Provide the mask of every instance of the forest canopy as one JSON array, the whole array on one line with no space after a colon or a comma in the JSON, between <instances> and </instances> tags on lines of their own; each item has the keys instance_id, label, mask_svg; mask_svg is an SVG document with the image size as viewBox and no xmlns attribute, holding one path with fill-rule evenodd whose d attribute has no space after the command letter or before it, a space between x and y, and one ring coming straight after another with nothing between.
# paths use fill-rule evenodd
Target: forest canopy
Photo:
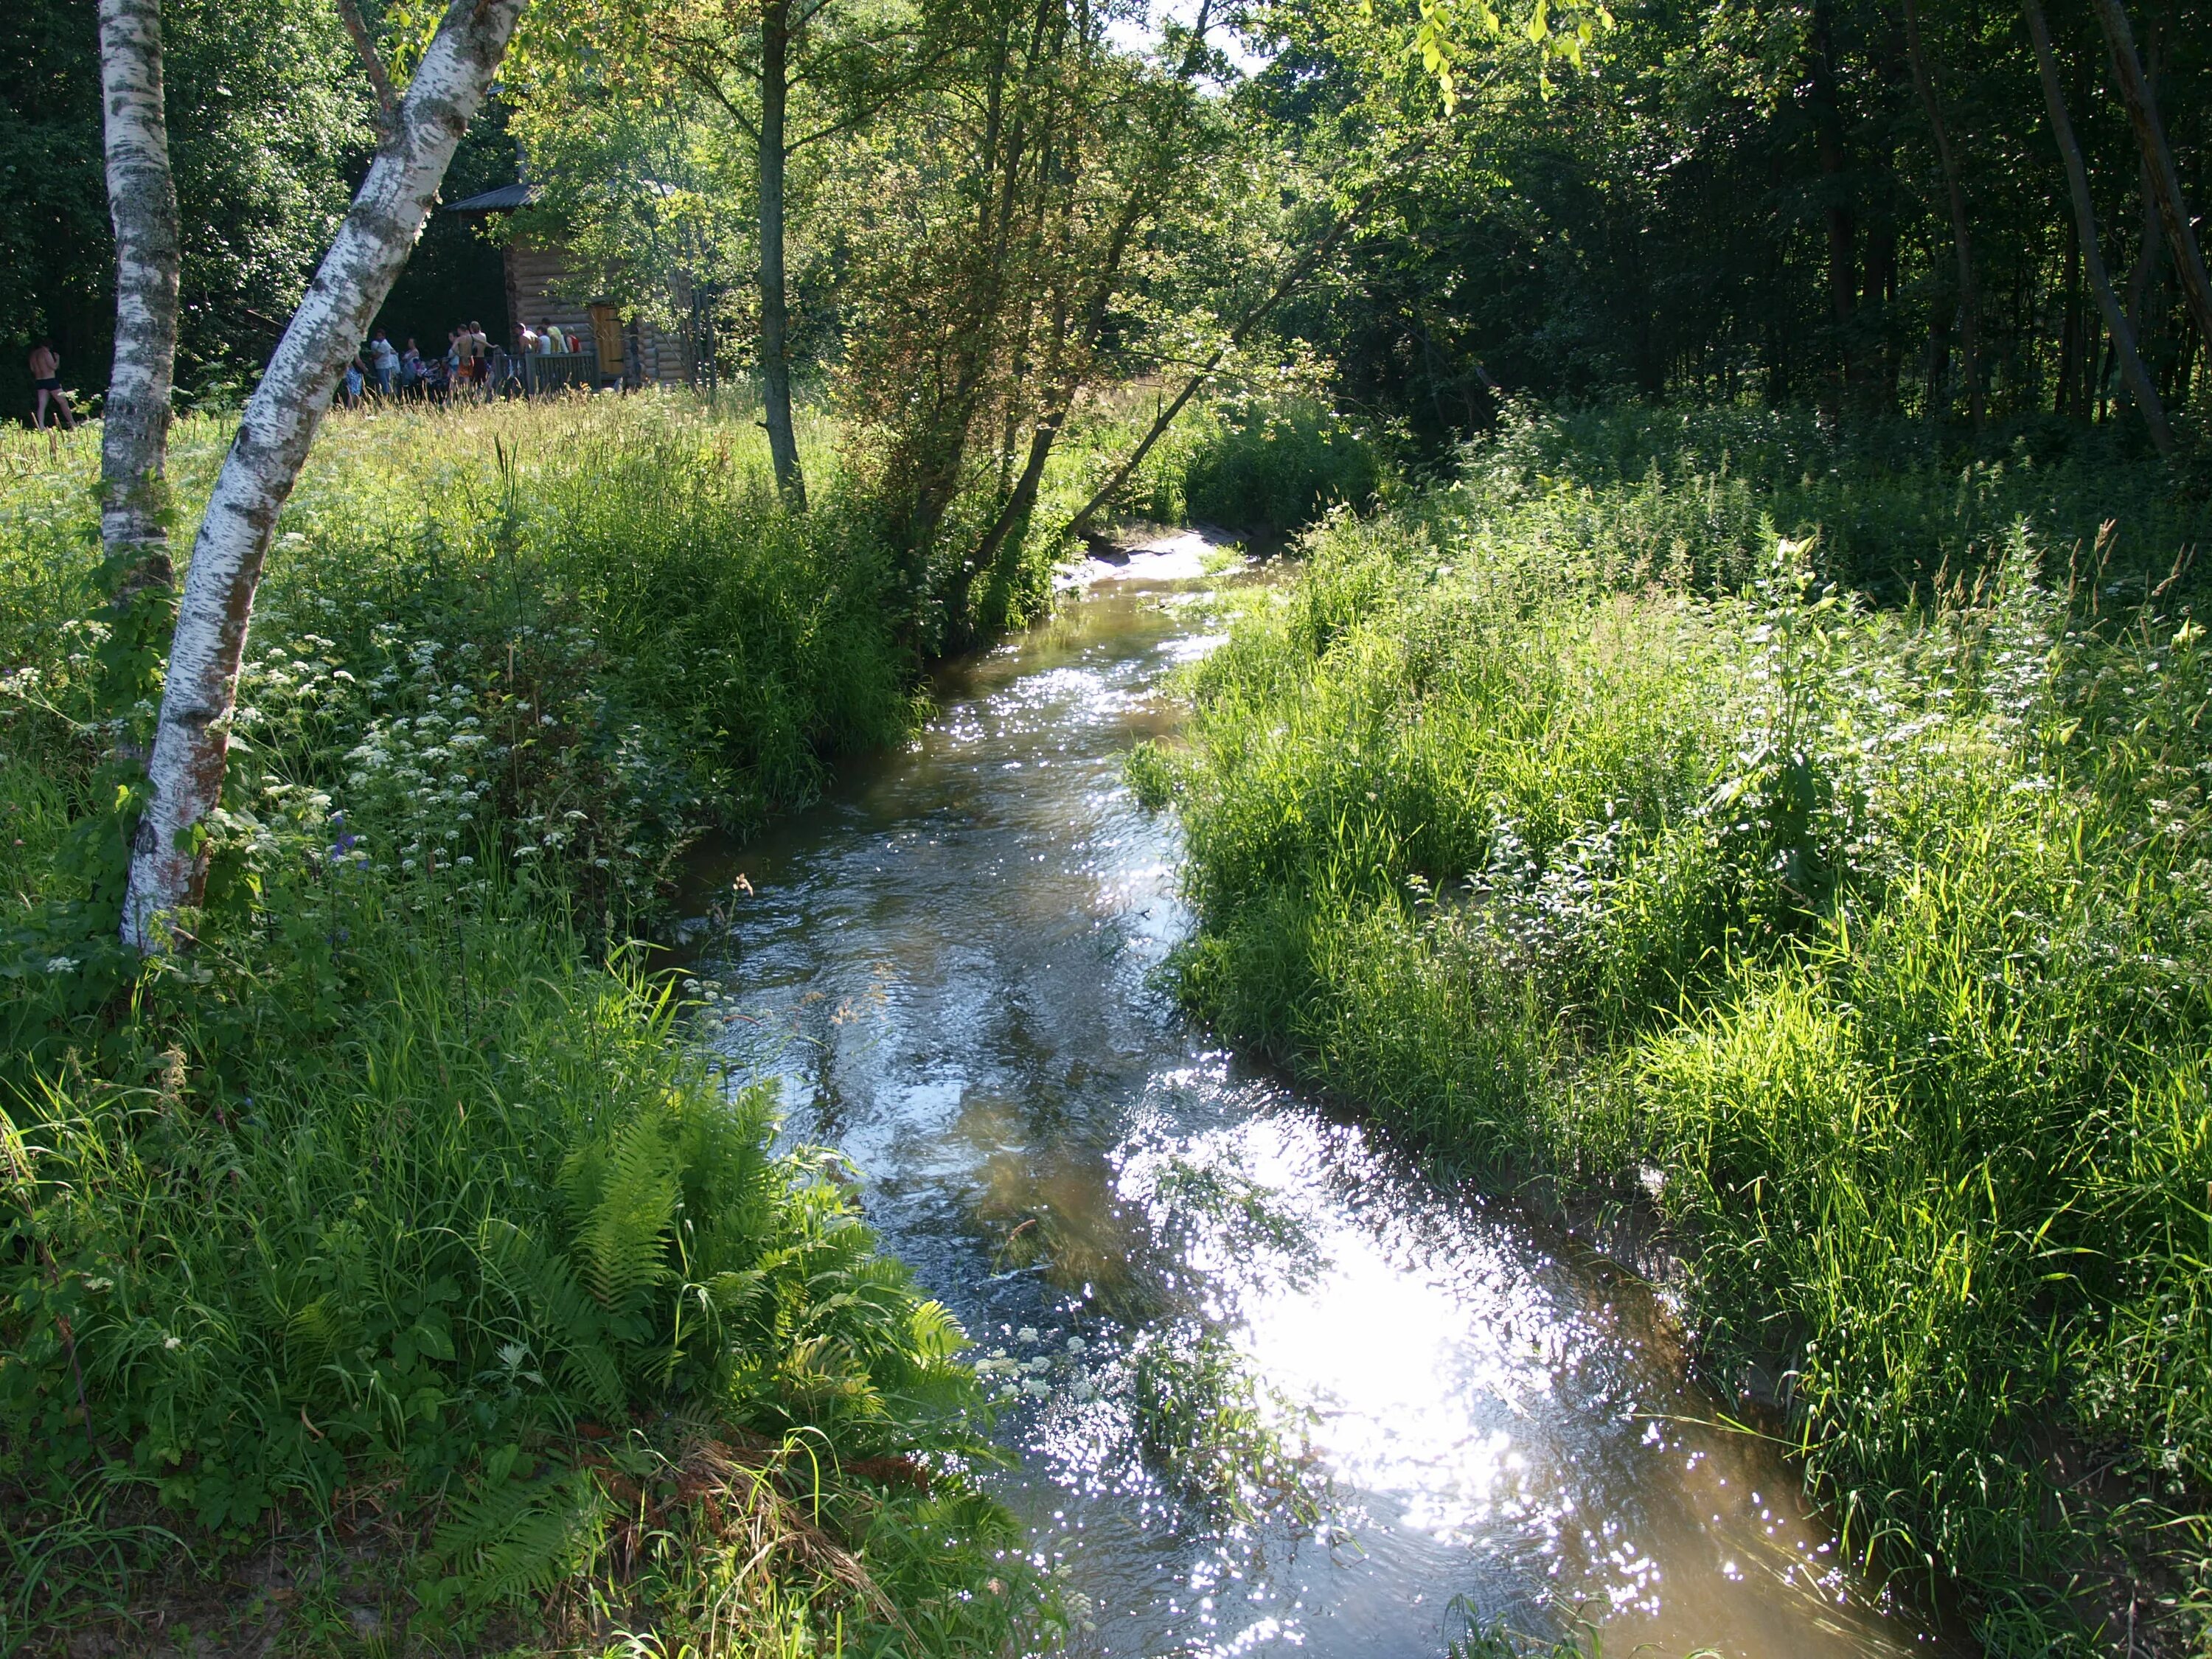
<instances>
[{"instance_id":1,"label":"forest canopy","mask_svg":"<svg viewBox=\"0 0 2212 1659\"><path fill-rule=\"evenodd\" d=\"M1206 319L1234 313L1228 273L1294 257L1341 212L1357 222L1266 330L1273 363L1326 362L1339 397L1436 445L1488 427L1502 395L1810 402L1834 414L2122 418L2135 394L2088 266L2101 263L2159 400L2183 417L2202 395L2203 341L2118 80L2109 23L2088 1L2049 8L2055 84L2083 163L2098 258L2090 260L2022 10L1952 0L1688 6L1673 0L1571 11L1338 3L1213 9L1158 33L1111 13L1069 11L1042 34L1030 9L836 0L793 12L787 97L791 356L804 382L878 349L922 259L951 282L950 255L923 251L976 177L995 94L1059 77L1051 112L1000 118L1061 124L1026 153L1060 177L1069 209L1111 214L1112 171L1152 144L1161 199L1144 205L1099 344L1126 374L1171 365ZM514 57L447 197L528 176L541 191L521 230L564 235L620 298L673 309L675 286L718 301L714 350L743 373L757 343L759 24L741 7L547 0L526 13ZM185 1L167 10L179 185L187 224L183 384L251 375L375 139L370 90L328 5L285 0L215 8ZM0 22L0 233L11 240L0 325L16 342L56 334L78 385L97 386L106 334L94 42L84 8L31 0ZM2130 40L2185 205L2212 198L2212 29L2181 0L2136 9ZM1143 53L1191 92L1170 129L1128 76ZM422 255L435 268L488 234L436 216ZM413 11L396 7L381 26L403 64ZM1087 67L1053 42L1067 27L1093 40Z\"/></svg>"}]
</instances>

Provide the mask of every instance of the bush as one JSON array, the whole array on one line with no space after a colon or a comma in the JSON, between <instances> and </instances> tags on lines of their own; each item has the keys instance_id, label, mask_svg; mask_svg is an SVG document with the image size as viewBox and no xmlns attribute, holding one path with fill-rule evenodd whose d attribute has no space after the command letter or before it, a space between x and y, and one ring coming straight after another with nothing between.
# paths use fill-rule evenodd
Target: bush
<instances>
[{"instance_id":1,"label":"bush","mask_svg":"<svg viewBox=\"0 0 2212 1659\"><path fill-rule=\"evenodd\" d=\"M1288 604L1255 611L1194 675L1191 737L1152 792L1182 804L1201 930L1182 961L1185 992L1224 1030L1428 1138L1462 1163L1658 1205L1690 1255L1686 1288L1715 1362L1782 1377L1791 1431L1850 1549L1967 1608L1997 1651L2030 1651L2091 1624L2136 1571L2189 1571L2184 1539L2212 1524L2203 1194L2212 1173L2212 821L2203 796L2212 752L2196 718L2212 687L2203 631L2173 599L2115 612L2108 586L2064 585L2069 552L2011 530L1985 576L1884 612L1820 582L1817 549L1771 537L1750 570L1751 526L1774 521L1777 491L1704 482L1590 487L1485 479L1485 476L1319 537ZM1958 525L1929 507L1914 533L1940 547ZM2075 1484L2093 1467L2119 1484L2086 1504ZM2171 528L2190 509L2166 504L2138 520ZM2078 499L2062 522L2099 521Z\"/></svg>"},{"instance_id":2,"label":"bush","mask_svg":"<svg viewBox=\"0 0 2212 1659\"><path fill-rule=\"evenodd\" d=\"M1382 483L1380 460L1374 443L1320 406L1309 401L1233 400L1183 445L1179 457L1182 516L1191 521L1282 535L1302 527L1334 504L1364 510Z\"/></svg>"}]
</instances>

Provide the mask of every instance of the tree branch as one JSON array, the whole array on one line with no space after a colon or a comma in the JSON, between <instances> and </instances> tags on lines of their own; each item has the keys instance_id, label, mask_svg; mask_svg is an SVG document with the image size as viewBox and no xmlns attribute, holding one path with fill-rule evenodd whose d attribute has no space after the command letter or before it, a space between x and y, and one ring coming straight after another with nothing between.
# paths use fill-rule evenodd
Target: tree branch
<instances>
[{"instance_id":1,"label":"tree branch","mask_svg":"<svg viewBox=\"0 0 2212 1659\"><path fill-rule=\"evenodd\" d=\"M379 106L379 125L387 134L392 130L399 103L356 0L334 0L335 7L359 57Z\"/></svg>"}]
</instances>

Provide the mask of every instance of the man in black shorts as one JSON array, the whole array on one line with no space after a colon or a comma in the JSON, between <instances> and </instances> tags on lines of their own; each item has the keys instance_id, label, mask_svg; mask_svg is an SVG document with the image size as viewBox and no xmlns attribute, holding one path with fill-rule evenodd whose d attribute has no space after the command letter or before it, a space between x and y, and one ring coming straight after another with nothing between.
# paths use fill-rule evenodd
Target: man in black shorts
<instances>
[{"instance_id":1,"label":"man in black shorts","mask_svg":"<svg viewBox=\"0 0 2212 1659\"><path fill-rule=\"evenodd\" d=\"M58 421L65 429L74 430L75 422L72 410L58 379L59 360L49 340L41 338L29 353L27 364L35 390L34 427L43 429L50 398L55 406Z\"/></svg>"}]
</instances>

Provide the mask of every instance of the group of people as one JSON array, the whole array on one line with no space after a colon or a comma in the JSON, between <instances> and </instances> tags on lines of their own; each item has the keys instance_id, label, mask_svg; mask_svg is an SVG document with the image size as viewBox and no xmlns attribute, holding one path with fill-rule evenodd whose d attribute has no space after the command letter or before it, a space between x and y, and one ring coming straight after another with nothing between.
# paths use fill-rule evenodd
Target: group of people
<instances>
[{"instance_id":1,"label":"group of people","mask_svg":"<svg viewBox=\"0 0 2212 1659\"><path fill-rule=\"evenodd\" d=\"M456 396L519 396L531 390L518 356L578 354L583 348L579 337L548 318L537 329L524 322L517 330L518 354L492 345L479 322L471 321L450 331L446 352L425 356L411 336L402 350L396 347L381 327L343 369L337 395L345 408L360 408L372 397L385 399L410 398L443 403ZM40 339L28 355L27 365L34 389L34 427L44 428L50 408L61 428L74 429L74 412L59 378L59 358L50 340Z\"/></svg>"},{"instance_id":2,"label":"group of people","mask_svg":"<svg viewBox=\"0 0 2212 1659\"><path fill-rule=\"evenodd\" d=\"M425 356L412 336L401 351L380 327L344 368L338 390L339 401L349 409L360 407L369 398L416 398L441 403L458 396L495 397L524 395L530 388L519 356L578 353L581 348L578 337L549 319L536 329L526 322L517 329L518 353L492 344L479 322L469 321L449 331L447 351Z\"/></svg>"}]
</instances>

